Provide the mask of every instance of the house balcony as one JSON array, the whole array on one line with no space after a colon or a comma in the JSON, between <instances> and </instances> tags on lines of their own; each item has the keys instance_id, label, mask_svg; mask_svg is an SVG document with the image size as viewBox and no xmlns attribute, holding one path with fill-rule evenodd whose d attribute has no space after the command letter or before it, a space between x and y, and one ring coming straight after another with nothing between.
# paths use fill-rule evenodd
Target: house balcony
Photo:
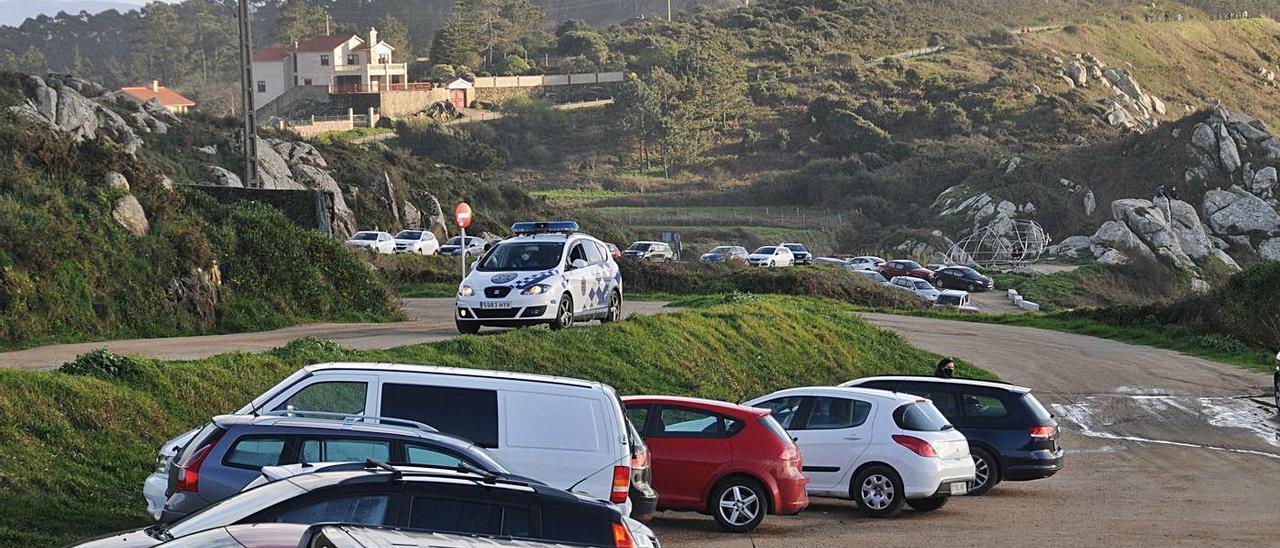
<instances>
[{"instance_id":1,"label":"house balcony","mask_svg":"<svg viewBox=\"0 0 1280 548\"><path fill-rule=\"evenodd\" d=\"M407 74L407 63L388 63L386 64L372 64L366 65L366 72L370 75L402 75Z\"/></svg>"},{"instance_id":2,"label":"house balcony","mask_svg":"<svg viewBox=\"0 0 1280 548\"><path fill-rule=\"evenodd\" d=\"M333 69L335 73L360 73L362 69L363 65L334 65Z\"/></svg>"}]
</instances>

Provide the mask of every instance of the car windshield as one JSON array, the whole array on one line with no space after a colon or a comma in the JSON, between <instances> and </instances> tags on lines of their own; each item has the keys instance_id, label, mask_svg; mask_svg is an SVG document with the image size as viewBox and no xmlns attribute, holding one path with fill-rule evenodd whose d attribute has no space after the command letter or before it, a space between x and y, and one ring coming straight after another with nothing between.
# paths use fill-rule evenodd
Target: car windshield
<instances>
[{"instance_id":1,"label":"car windshield","mask_svg":"<svg viewBox=\"0 0 1280 548\"><path fill-rule=\"evenodd\" d=\"M755 250L754 254L767 255L771 255L775 253L777 247L761 247Z\"/></svg>"},{"instance_id":2,"label":"car windshield","mask_svg":"<svg viewBox=\"0 0 1280 548\"><path fill-rule=\"evenodd\" d=\"M939 296L937 302L941 304L950 305L960 306L962 303L962 298L960 295L950 294L944 294Z\"/></svg>"},{"instance_id":3,"label":"car windshield","mask_svg":"<svg viewBox=\"0 0 1280 548\"><path fill-rule=\"evenodd\" d=\"M628 250L633 251L648 251L652 245L648 243L637 242L628 247Z\"/></svg>"},{"instance_id":4,"label":"car windshield","mask_svg":"<svg viewBox=\"0 0 1280 548\"><path fill-rule=\"evenodd\" d=\"M498 245L482 258L475 270L482 271L540 271L552 269L559 265L564 246L564 242L509 242Z\"/></svg>"},{"instance_id":5,"label":"car windshield","mask_svg":"<svg viewBox=\"0 0 1280 548\"><path fill-rule=\"evenodd\" d=\"M932 403L926 400L921 400L916 402L903 405L894 411L894 418L899 427L909 431L934 432L948 430L952 428L947 420Z\"/></svg>"},{"instance_id":6,"label":"car windshield","mask_svg":"<svg viewBox=\"0 0 1280 548\"><path fill-rule=\"evenodd\" d=\"M934 288L928 283L921 281L915 281L914 284L915 288L921 290L929 290Z\"/></svg>"},{"instance_id":7,"label":"car windshield","mask_svg":"<svg viewBox=\"0 0 1280 548\"><path fill-rule=\"evenodd\" d=\"M788 244L784 246L794 252L804 252L808 250L803 245L799 244Z\"/></svg>"},{"instance_id":8,"label":"car windshield","mask_svg":"<svg viewBox=\"0 0 1280 548\"><path fill-rule=\"evenodd\" d=\"M400 232L396 234L395 239L411 240L417 240L421 238L423 231L418 231L406 230Z\"/></svg>"},{"instance_id":9,"label":"car windshield","mask_svg":"<svg viewBox=\"0 0 1280 548\"><path fill-rule=\"evenodd\" d=\"M718 255L724 255L729 254L733 252L733 247L729 246L719 246L710 250L707 254Z\"/></svg>"},{"instance_id":10,"label":"car windshield","mask_svg":"<svg viewBox=\"0 0 1280 548\"><path fill-rule=\"evenodd\" d=\"M884 281L884 277L878 273L873 271L857 271L865 277L875 280L880 281Z\"/></svg>"},{"instance_id":11,"label":"car windshield","mask_svg":"<svg viewBox=\"0 0 1280 548\"><path fill-rule=\"evenodd\" d=\"M378 233L374 232L358 232L352 236L350 240L363 241L375 241L378 237Z\"/></svg>"}]
</instances>

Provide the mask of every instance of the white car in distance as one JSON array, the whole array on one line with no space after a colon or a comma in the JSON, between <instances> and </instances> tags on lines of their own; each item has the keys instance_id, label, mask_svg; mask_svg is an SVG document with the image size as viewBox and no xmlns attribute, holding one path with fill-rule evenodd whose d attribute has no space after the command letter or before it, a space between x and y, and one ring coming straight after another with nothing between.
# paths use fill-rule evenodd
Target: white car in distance
<instances>
[{"instance_id":1,"label":"white car in distance","mask_svg":"<svg viewBox=\"0 0 1280 548\"><path fill-rule=\"evenodd\" d=\"M421 255L432 255L436 253L440 246L438 239L431 231L422 229L408 229L401 231L394 236L395 245L394 249L396 253L409 253Z\"/></svg>"},{"instance_id":2,"label":"white car in distance","mask_svg":"<svg viewBox=\"0 0 1280 548\"><path fill-rule=\"evenodd\" d=\"M380 231L359 231L346 240L345 245L366 249L379 254L393 254L395 251L395 242L393 238L389 233Z\"/></svg>"},{"instance_id":3,"label":"white car in distance","mask_svg":"<svg viewBox=\"0 0 1280 548\"><path fill-rule=\"evenodd\" d=\"M927 281L920 278L908 276L896 276L889 281L889 286L899 289L911 292L917 296L932 302L936 301L941 292Z\"/></svg>"},{"instance_id":4,"label":"white car in distance","mask_svg":"<svg viewBox=\"0 0 1280 548\"><path fill-rule=\"evenodd\" d=\"M966 438L951 425L929 400L912 395L873 389L834 387L807 387L783 390L748 401L744 405L770 410L774 418L794 437L804 456L804 470L811 478L806 490L811 496L853 499L859 508L872 517L892 517L906 504L919 511L931 511L942 507L951 495L964 495L975 478L975 468Z\"/></svg>"},{"instance_id":5,"label":"white car in distance","mask_svg":"<svg viewBox=\"0 0 1280 548\"><path fill-rule=\"evenodd\" d=\"M854 270L869 270L873 269L880 264L881 264L887 261L879 257L871 256L859 256L851 258L846 261L847 266Z\"/></svg>"},{"instance_id":6,"label":"white car in distance","mask_svg":"<svg viewBox=\"0 0 1280 548\"><path fill-rule=\"evenodd\" d=\"M794 255L791 250L783 246L764 246L757 249L751 254L747 258L748 263L753 266L764 267L782 267L794 265Z\"/></svg>"}]
</instances>

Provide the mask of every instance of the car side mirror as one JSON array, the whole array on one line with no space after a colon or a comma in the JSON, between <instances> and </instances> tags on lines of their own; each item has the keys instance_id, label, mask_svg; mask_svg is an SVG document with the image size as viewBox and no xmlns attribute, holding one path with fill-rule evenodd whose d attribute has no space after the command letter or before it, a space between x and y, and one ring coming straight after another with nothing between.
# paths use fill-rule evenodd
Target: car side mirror
<instances>
[{"instance_id":1,"label":"car side mirror","mask_svg":"<svg viewBox=\"0 0 1280 548\"><path fill-rule=\"evenodd\" d=\"M579 269L587 267L588 263L584 260L580 259L574 259L570 264L571 269Z\"/></svg>"}]
</instances>

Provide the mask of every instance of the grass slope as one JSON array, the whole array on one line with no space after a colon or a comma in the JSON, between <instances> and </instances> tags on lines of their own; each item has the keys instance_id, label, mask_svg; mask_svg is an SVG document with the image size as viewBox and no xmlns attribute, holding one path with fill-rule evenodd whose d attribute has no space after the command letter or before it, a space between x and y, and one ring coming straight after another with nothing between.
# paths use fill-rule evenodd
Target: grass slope
<instances>
[{"instance_id":1,"label":"grass slope","mask_svg":"<svg viewBox=\"0 0 1280 548\"><path fill-rule=\"evenodd\" d=\"M148 523L139 487L154 465L154 449L170 436L238 407L302 365L331 360L358 360L432 364L553 374L605 381L624 394L650 393L692 395L736 401L785 387L834 383L875 373L929 373L937 357L911 346L898 336L860 321L849 306L812 298L729 296L678 313L636 318L606 326L564 331L524 330L493 336L464 336L450 341L378 351L353 351L325 341L303 340L264 354L231 353L193 362L169 362L89 354L58 372L0 370L0 509L0 545L53 546L84 537ZM989 378L990 374L961 363L962 375Z\"/></svg>"}]
</instances>

